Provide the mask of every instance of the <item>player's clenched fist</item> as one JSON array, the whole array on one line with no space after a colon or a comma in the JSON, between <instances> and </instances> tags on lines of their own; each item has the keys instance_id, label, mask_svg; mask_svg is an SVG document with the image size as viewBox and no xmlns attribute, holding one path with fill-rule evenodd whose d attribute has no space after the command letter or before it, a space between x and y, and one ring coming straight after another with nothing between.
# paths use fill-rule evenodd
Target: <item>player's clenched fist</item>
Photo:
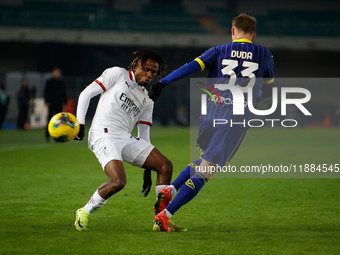
<instances>
[{"instance_id":1,"label":"player's clenched fist","mask_svg":"<svg viewBox=\"0 0 340 255\"><path fill-rule=\"evenodd\" d=\"M162 90L163 89L165 85L160 81L157 82L152 85L151 86L148 93L150 99L153 99L151 100L156 101L160 95Z\"/></svg>"},{"instance_id":2,"label":"player's clenched fist","mask_svg":"<svg viewBox=\"0 0 340 255\"><path fill-rule=\"evenodd\" d=\"M74 139L75 140L82 141L84 138L85 130L85 126L84 124L80 124L79 127L80 127L79 131L77 135Z\"/></svg>"},{"instance_id":3,"label":"player's clenched fist","mask_svg":"<svg viewBox=\"0 0 340 255\"><path fill-rule=\"evenodd\" d=\"M152 183L151 170L149 169L144 169L143 178L143 183L142 192L145 198L146 197L149 193L151 189Z\"/></svg>"}]
</instances>

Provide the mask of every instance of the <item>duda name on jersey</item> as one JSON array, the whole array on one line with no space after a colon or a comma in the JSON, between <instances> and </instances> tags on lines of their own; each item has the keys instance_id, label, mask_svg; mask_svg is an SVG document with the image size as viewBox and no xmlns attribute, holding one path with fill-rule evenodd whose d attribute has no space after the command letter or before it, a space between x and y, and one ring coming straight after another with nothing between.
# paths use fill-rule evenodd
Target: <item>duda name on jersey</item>
<instances>
[{"instance_id":1,"label":"duda name on jersey","mask_svg":"<svg viewBox=\"0 0 340 255\"><path fill-rule=\"evenodd\" d=\"M248 60L252 60L253 56L252 52L243 51L239 51L233 50L231 52L231 57L234 58L239 58Z\"/></svg>"}]
</instances>

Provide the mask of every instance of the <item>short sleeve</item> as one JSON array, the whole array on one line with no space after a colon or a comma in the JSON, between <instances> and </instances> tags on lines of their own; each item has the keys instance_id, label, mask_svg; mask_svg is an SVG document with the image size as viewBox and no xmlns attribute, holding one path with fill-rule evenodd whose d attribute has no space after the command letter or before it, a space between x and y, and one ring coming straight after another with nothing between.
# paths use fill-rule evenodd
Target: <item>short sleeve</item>
<instances>
[{"instance_id":1,"label":"short sleeve","mask_svg":"<svg viewBox=\"0 0 340 255\"><path fill-rule=\"evenodd\" d=\"M100 77L98 77L95 81L103 90L104 91L105 91L116 84L122 77L123 75L123 69L118 67L113 67L105 70Z\"/></svg>"},{"instance_id":2,"label":"short sleeve","mask_svg":"<svg viewBox=\"0 0 340 255\"><path fill-rule=\"evenodd\" d=\"M146 124L150 126L152 126L152 122L153 108L154 104L151 100L150 102L146 108L142 113L140 116L138 121L137 124Z\"/></svg>"},{"instance_id":3,"label":"short sleeve","mask_svg":"<svg viewBox=\"0 0 340 255\"><path fill-rule=\"evenodd\" d=\"M212 47L206 51L200 56L195 59L197 62L197 59L201 61L198 61L201 66L202 71L206 66L207 66L212 63L215 62L216 58L216 47ZM204 65L204 66L201 65L203 64L199 62L202 61Z\"/></svg>"}]
</instances>

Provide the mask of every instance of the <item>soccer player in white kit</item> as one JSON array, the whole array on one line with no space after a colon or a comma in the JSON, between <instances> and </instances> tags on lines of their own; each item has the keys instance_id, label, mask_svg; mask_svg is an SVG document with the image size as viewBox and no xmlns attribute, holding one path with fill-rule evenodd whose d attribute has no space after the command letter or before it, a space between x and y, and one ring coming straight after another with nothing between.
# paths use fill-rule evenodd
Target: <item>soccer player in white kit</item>
<instances>
[{"instance_id":1,"label":"soccer player in white kit","mask_svg":"<svg viewBox=\"0 0 340 255\"><path fill-rule=\"evenodd\" d=\"M89 133L88 142L89 147L95 154L105 173L108 177L108 181L102 184L94 193L86 205L76 211L75 228L80 231L87 229L89 216L104 205L111 196L123 189L126 183L126 176L123 164L123 160L135 166L151 169L157 172L156 194L158 201L155 205L161 204L162 197L157 196L160 190L169 185L172 177L172 163L151 144L149 134L152 123L152 116L154 103L149 97L145 87L156 77L164 73L164 64L161 56L155 50L141 49L134 52L134 58L128 70L118 67L113 67L105 70L102 75L84 89L79 96L77 110L77 118L80 124L80 130L76 140L82 140L84 136L85 118L90 100L97 95L101 94ZM138 137L132 136L131 131L138 123Z\"/></svg>"}]
</instances>

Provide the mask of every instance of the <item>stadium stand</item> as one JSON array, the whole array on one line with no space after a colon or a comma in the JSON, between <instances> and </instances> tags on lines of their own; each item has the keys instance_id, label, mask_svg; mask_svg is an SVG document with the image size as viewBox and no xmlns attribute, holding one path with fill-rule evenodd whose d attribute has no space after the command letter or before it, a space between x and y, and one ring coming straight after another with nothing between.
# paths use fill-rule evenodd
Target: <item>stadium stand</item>
<instances>
[{"instance_id":1,"label":"stadium stand","mask_svg":"<svg viewBox=\"0 0 340 255\"><path fill-rule=\"evenodd\" d=\"M180 5L171 3L167 4L150 3L146 5L139 11L123 11L104 8L101 4L93 3L59 2L41 1L25 1L24 5L20 6L2 5L0 12L0 26L7 26L44 27L70 29L86 29L107 30L130 31L148 31L176 33L205 33L206 31L200 24L195 17L188 12Z\"/></svg>"},{"instance_id":2,"label":"stadium stand","mask_svg":"<svg viewBox=\"0 0 340 255\"><path fill-rule=\"evenodd\" d=\"M143 5L140 9L134 10L123 10L107 8L100 2L49 1L37 0L25 0L22 5L1 5L0 16L0 26L14 26L26 27L76 29L109 30L136 32L144 31L168 33L197 33L205 34L211 32L216 34L216 29L210 29L216 25L218 33L224 33L231 24L231 18L235 16L236 12L223 8L209 7L206 9L205 16L192 14L182 3L166 3L150 2ZM340 36L340 16L338 11L312 10L297 10L269 9L266 14L257 15L258 23L258 33L265 35L318 36Z\"/></svg>"},{"instance_id":3,"label":"stadium stand","mask_svg":"<svg viewBox=\"0 0 340 255\"><path fill-rule=\"evenodd\" d=\"M2 51L0 61L0 81L4 81L12 98L14 99L21 79L26 76L36 89L37 98L42 96L44 82L53 66L62 67L69 97L76 99L79 92L106 68L113 65L128 66L131 55L136 48L145 47L156 48L167 61L169 71L173 70L183 63L188 62L212 46L230 41L229 32L232 18L241 11L255 16L258 20L257 35L254 42L270 48L275 58L277 77L338 77L338 59L340 55L340 2L328 0L319 1L311 0L306 4L298 4L295 0L277 1L261 0L257 1L245 0L131 0L127 2L123 0L0 0L0 44ZM155 111L155 118L159 123L166 124L174 123L176 118L176 109L189 102L189 78L177 82L174 86L168 88L168 97L163 97ZM14 123L16 114L16 101L12 100L7 118L7 123Z\"/></svg>"}]
</instances>

